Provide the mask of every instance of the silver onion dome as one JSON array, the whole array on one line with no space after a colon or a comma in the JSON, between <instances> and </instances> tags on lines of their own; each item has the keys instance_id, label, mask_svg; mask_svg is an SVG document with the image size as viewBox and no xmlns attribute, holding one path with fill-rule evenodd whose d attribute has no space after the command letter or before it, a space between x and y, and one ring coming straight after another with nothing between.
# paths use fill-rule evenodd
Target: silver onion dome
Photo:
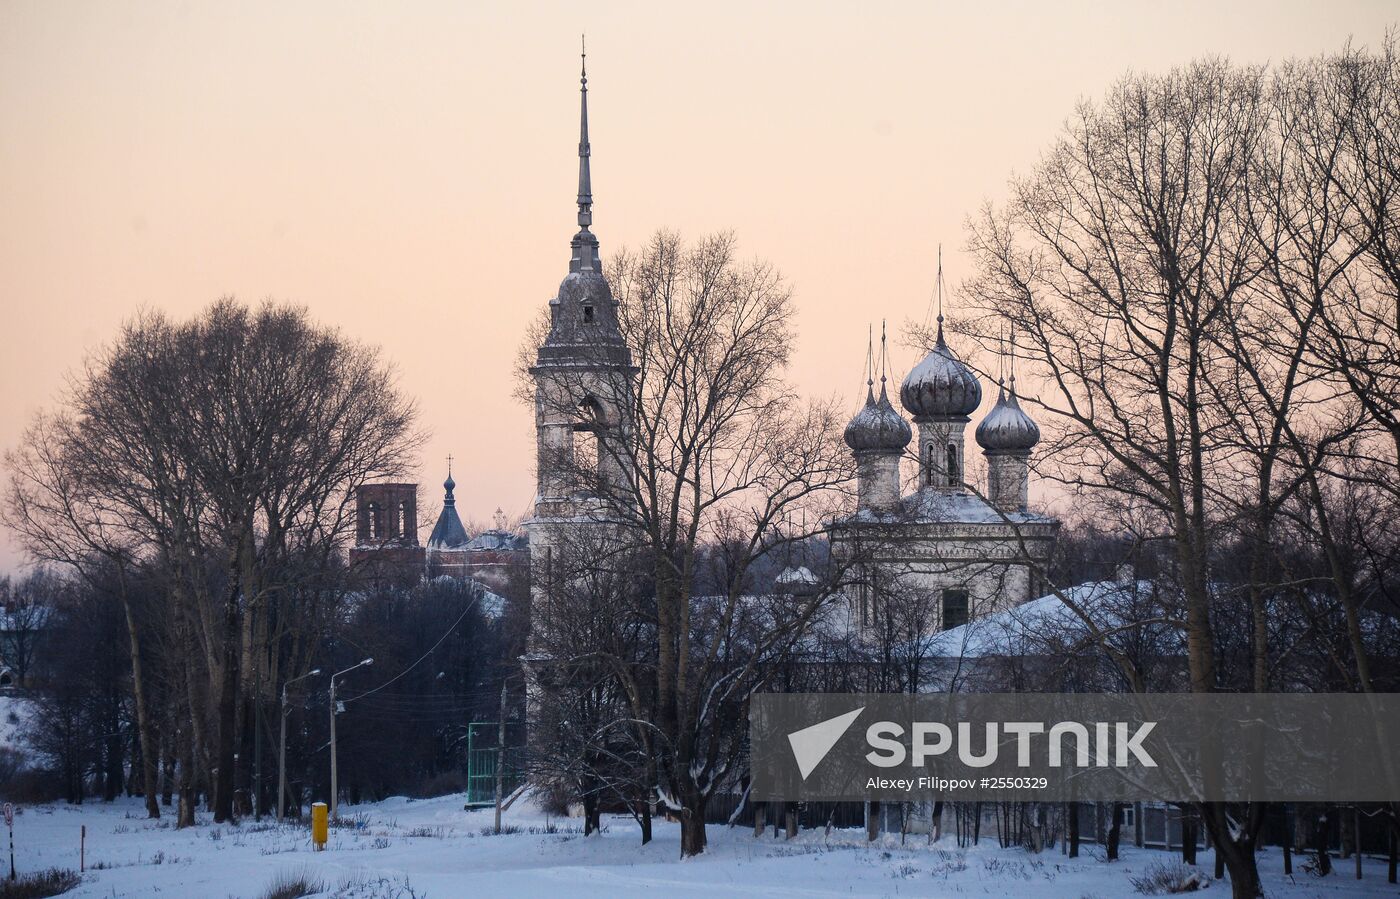
<instances>
[{"instance_id":1,"label":"silver onion dome","mask_svg":"<svg viewBox=\"0 0 1400 899\"><path fill-rule=\"evenodd\" d=\"M905 409L916 418L945 418L971 415L981 402L981 387L974 373L956 357L944 340L940 315L936 345L932 351L908 373L900 387L900 400Z\"/></svg>"},{"instance_id":2,"label":"silver onion dome","mask_svg":"<svg viewBox=\"0 0 1400 899\"><path fill-rule=\"evenodd\" d=\"M860 452L876 451L895 452L902 451L912 439L912 430L907 422L890 403L885 387L882 382L882 391L877 401L873 394L873 388L868 389L865 405L849 422L844 433L844 440L853 451Z\"/></svg>"},{"instance_id":3,"label":"silver onion dome","mask_svg":"<svg viewBox=\"0 0 1400 899\"><path fill-rule=\"evenodd\" d=\"M1013 390L1008 392L1000 386L996 405L978 425L975 432L975 440L987 452L1028 452L1040 441L1040 431L1037 425L1020 407L1015 395L1013 378Z\"/></svg>"}]
</instances>

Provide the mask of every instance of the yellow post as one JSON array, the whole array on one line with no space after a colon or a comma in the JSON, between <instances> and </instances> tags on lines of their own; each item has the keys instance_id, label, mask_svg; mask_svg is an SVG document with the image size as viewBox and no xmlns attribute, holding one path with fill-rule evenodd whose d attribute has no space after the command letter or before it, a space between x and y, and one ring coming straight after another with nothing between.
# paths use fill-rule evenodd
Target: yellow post
<instances>
[{"instance_id":1,"label":"yellow post","mask_svg":"<svg viewBox=\"0 0 1400 899\"><path fill-rule=\"evenodd\" d=\"M312 840L317 851L324 849L328 839L328 823L329 817L327 804L323 802L317 802L312 805Z\"/></svg>"}]
</instances>

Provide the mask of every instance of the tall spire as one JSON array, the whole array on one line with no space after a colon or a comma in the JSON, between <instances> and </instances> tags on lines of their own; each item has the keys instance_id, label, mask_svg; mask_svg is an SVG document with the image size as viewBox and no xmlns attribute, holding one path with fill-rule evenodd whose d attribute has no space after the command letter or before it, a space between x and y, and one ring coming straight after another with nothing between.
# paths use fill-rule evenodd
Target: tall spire
<instances>
[{"instance_id":1,"label":"tall spire","mask_svg":"<svg viewBox=\"0 0 1400 899\"><path fill-rule=\"evenodd\" d=\"M581 77L580 138L578 147L579 161L579 175L577 201L578 206L577 221L580 229L572 241L573 254L570 266L571 272L600 270L597 239L590 231L592 219L592 197L590 160L591 152L588 130L586 55L586 43L581 43Z\"/></svg>"},{"instance_id":2,"label":"tall spire","mask_svg":"<svg viewBox=\"0 0 1400 899\"><path fill-rule=\"evenodd\" d=\"M868 334L867 355L866 362L867 404L873 403L873 385L874 381L873 377L875 364L873 346L873 323L868 326Z\"/></svg>"},{"instance_id":3,"label":"tall spire","mask_svg":"<svg viewBox=\"0 0 1400 899\"><path fill-rule=\"evenodd\" d=\"M579 152L578 223L581 228L588 228L591 224L591 206L592 202L590 160L590 147L588 129L586 56L586 43L581 43L581 103Z\"/></svg>"},{"instance_id":4,"label":"tall spire","mask_svg":"<svg viewBox=\"0 0 1400 899\"><path fill-rule=\"evenodd\" d=\"M938 247L938 258L936 282L937 314L937 341L940 345L944 343L943 328L943 289L944 285L941 242Z\"/></svg>"},{"instance_id":5,"label":"tall spire","mask_svg":"<svg viewBox=\"0 0 1400 899\"><path fill-rule=\"evenodd\" d=\"M888 366L886 322L882 318L882 333L880 357L880 370L881 376L880 380L882 386L881 399L882 403L887 401L887 370Z\"/></svg>"},{"instance_id":6,"label":"tall spire","mask_svg":"<svg viewBox=\"0 0 1400 899\"><path fill-rule=\"evenodd\" d=\"M1009 386L1010 394L1014 400L1016 395L1015 391L1016 373L1015 375L1016 352L1016 340L1015 325L1013 321L1010 327L1010 349L1009 372Z\"/></svg>"}]
</instances>

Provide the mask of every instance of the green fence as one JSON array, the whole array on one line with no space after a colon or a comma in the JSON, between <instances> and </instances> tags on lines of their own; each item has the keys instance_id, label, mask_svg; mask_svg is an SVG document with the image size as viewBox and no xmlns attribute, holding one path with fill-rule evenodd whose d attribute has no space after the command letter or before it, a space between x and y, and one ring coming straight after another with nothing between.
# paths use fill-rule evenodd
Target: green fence
<instances>
[{"instance_id":1,"label":"green fence","mask_svg":"<svg viewBox=\"0 0 1400 899\"><path fill-rule=\"evenodd\" d=\"M498 763L504 765L502 789L504 797L510 795L521 783L523 776L523 725L518 722L507 722L505 730L506 736L504 750L498 745L500 730L499 722L472 722L468 724L467 743L467 807L490 806L494 804Z\"/></svg>"}]
</instances>

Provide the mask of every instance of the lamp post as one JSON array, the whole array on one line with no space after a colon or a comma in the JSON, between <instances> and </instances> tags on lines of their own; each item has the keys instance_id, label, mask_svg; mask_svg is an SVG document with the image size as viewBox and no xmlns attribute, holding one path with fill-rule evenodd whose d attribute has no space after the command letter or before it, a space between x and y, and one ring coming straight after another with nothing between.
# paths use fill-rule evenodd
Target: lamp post
<instances>
[{"instance_id":1,"label":"lamp post","mask_svg":"<svg viewBox=\"0 0 1400 899\"><path fill-rule=\"evenodd\" d=\"M286 792L286 773L285 766L286 744L286 724L289 711L287 707L287 692L290 685L300 680L320 674L319 668L285 682L281 690L280 715L278 797L277 802L277 819L280 823L284 817L284 803Z\"/></svg>"},{"instance_id":2,"label":"lamp post","mask_svg":"<svg viewBox=\"0 0 1400 899\"><path fill-rule=\"evenodd\" d=\"M330 728L331 791L329 817L331 822L337 821L338 791L337 768L336 725L336 684L337 678L361 667L372 665L373 658L366 658L357 664L331 675L329 693Z\"/></svg>"}]
</instances>

